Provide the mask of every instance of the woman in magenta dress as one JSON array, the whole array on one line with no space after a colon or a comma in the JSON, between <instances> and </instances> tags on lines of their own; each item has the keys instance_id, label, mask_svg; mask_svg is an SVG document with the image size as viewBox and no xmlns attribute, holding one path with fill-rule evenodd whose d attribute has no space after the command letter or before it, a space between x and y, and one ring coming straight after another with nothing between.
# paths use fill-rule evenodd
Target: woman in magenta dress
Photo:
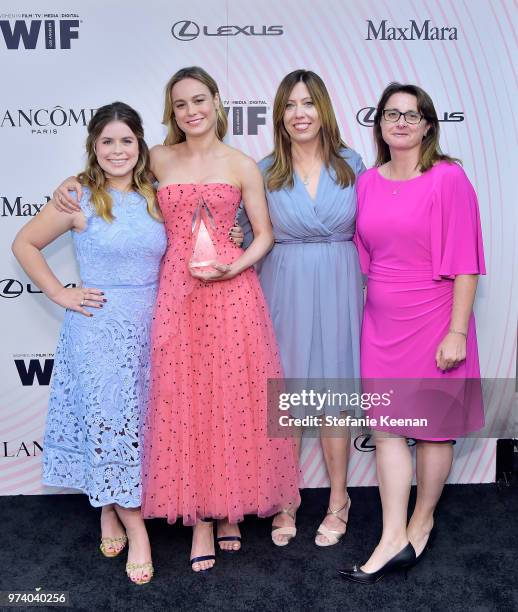
<instances>
[{"instance_id":1,"label":"woman in magenta dress","mask_svg":"<svg viewBox=\"0 0 518 612\"><path fill-rule=\"evenodd\" d=\"M215 81L202 69L195 67L179 70L167 84L164 122L170 129L164 145L151 150L151 169L161 185L157 193L168 237L168 247L163 261L152 339L152 391L145 434L143 512L146 517L165 517L172 523L182 516L184 525L194 526L191 559L192 570L205 571L212 567L215 561L211 519L218 519L218 540L223 550L237 550L240 545L239 523L247 513L270 517L286 507L298 507L298 476L293 440L267 437L267 378L281 378L278 350L267 308L253 265L272 247L273 239L260 171L253 160L222 142L228 124ZM217 262L211 269L199 272L190 265L198 224L202 220L215 248ZM246 252L228 241L228 229L232 224L242 198L256 237Z\"/></svg>"},{"instance_id":2,"label":"woman in magenta dress","mask_svg":"<svg viewBox=\"0 0 518 612\"><path fill-rule=\"evenodd\" d=\"M383 530L380 542L364 566L349 567L339 572L348 580L372 584L390 571L410 565L423 553L431 533L435 509L451 467L453 455L451 439L483 427L483 412L480 394L472 393L471 399L455 403L447 397L460 389L467 396L466 379L480 379L475 323L472 308L479 274L485 273L481 231L477 199L471 184L457 161L441 153L439 146L439 124L432 100L420 87L392 83L383 92L377 108L374 127L377 155L375 166L360 177L358 183L357 243L362 270L367 277L367 293L361 338L361 373L367 387L389 381L404 395L415 400L370 410L369 416L379 420L375 430L377 471L383 511ZM407 510L413 471L410 453L405 436L417 438L416 460L417 496L415 509L407 526ZM383 415L390 417L427 416L428 427L386 424L379 421Z\"/></svg>"}]
</instances>

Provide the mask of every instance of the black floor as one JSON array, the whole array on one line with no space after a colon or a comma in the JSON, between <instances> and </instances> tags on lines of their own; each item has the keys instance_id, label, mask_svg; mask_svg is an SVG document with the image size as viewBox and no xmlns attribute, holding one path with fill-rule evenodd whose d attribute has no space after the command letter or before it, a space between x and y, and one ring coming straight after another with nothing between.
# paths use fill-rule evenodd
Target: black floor
<instances>
[{"instance_id":1,"label":"black floor","mask_svg":"<svg viewBox=\"0 0 518 612\"><path fill-rule=\"evenodd\" d=\"M270 542L270 521L248 518L243 526L244 546L238 555L217 557L216 568L204 575L192 573L188 561L191 531L178 525L172 526L157 520L148 522L154 557L155 577L150 584L142 586L131 585L124 573L125 558L105 559L98 550L98 511L92 510L82 495L0 497L1 537L0 590L69 590L72 610L123 610L143 612L149 610L256 610L260 611L375 610L494 610L503 611L518 610L518 486L500 489L495 485L451 485L446 488L436 517L437 535L434 546L420 564L411 570L406 581L402 574L389 576L374 586L357 585L341 580L335 569L349 562L365 560L379 537L381 518L378 493L376 488L354 488L350 490L352 508L347 536L339 545L322 550L313 544L314 533L325 511L327 490L315 489L302 491L303 503L298 515L298 535L287 548L277 548Z\"/></svg>"}]
</instances>

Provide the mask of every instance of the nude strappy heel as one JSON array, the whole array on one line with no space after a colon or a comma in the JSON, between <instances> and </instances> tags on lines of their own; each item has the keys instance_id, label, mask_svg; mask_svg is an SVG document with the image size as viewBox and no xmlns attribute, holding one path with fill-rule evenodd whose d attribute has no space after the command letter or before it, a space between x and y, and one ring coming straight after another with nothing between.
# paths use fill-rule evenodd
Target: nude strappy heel
<instances>
[{"instance_id":1,"label":"nude strappy heel","mask_svg":"<svg viewBox=\"0 0 518 612\"><path fill-rule=\"evenodd\" d=\"M272 523L272 530L271 535L273 543L277 546L286 546L296 535L298 529L294 526L274 526ZM295 522L295 512L292 511L286 508L282 508L278 514L282 514L283 513L289 515ZM287 538L279 539L279 536L287 536Z\"/></svg>"},{"instance_id":2,"label":"nude strappy heel","mask_svg":"<svg viewBox=\"0 0 518 612\"><path fill-rule=\"evenodd\" d=\"M322 522L317 531L315 539L315 543L317 546L324 547L331 546L337 544L345 534L347 529L342 532L327 528ZM347 528L347 521L337 515L348 506L348 510L350 510L351 504L351 500L349 496L346 502L341 508L334 510L328 509L326 516L330 515L334 516L342 522ZM324 537L327 539L327 543L323 543L318 540L319 535Z\"/></svg>"}]
</instances>

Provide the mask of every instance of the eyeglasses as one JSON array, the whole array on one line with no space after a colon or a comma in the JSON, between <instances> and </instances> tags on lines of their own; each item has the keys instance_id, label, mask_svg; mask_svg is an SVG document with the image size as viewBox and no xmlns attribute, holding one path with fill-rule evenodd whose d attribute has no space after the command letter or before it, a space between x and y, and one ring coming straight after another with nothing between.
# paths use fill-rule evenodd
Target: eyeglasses
<instances>
[{"instance_id":1,"label":"eyeglasses","mask_svg":"<svg viewBox=\"0 0 518 612\"><path fill-rule=\"evenodd\" d=\"M420 123L423 118L422 114L416 111L407 111L403 113L396 109L384 109L382 112L383 118L388 122L398 122L402 115L408 124L416 124Z\"/></svg>"}]
</instances>

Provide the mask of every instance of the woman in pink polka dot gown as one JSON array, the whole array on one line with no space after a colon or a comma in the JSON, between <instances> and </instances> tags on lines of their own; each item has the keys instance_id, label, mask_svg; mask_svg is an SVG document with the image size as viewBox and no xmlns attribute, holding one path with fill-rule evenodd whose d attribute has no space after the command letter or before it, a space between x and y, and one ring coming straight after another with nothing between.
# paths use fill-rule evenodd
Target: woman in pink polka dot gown
<instances>
[{"instance_id":1,"label":"woman in pink polka dot gown","mask_svg":"<svg viewBox=\"0 0 518 612\"><path fill-rule=\"evenodd\" d=\"M226 117L221 106L216 83L200 68L187 68L176 73L166 87L165 121L170 129L165 145L152 150L152 170L163 186L157 192L168 236L168 247L163 262L153 331L152 390L145 435L144 477L142 506L145 517L165 517L171 523L182 517L184 525L194 525L191 561L194 571L209 570L215 562L211 518L217 519L221 549L237 550L241 542L238 524L247 513L267 517L299 502L297 465L292 440L267 437L267 379L282 377L277 345L266 305L253 265L271 248L272 235L260 173L254 161L221 142L226 129ZM205 223L217 252L217 268L203 278L188 266L193 250L193 225L201 202L208 207ZM260 233L246 252L228 241L227 230L232 224L242 198Z\"/></svg>"}]
</instances>

